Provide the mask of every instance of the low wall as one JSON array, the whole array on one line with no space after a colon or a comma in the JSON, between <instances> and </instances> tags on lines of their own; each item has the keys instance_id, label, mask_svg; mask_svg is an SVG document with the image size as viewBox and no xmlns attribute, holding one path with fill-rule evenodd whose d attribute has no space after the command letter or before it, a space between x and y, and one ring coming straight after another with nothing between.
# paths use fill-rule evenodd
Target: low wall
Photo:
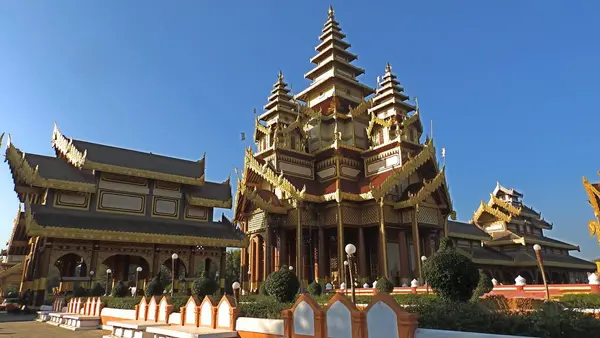
<instances>
[{"instance_id":1,"label":"low wall","mask_svg":"<svg viewBox=\"0 0 600 338\"><path fill-rule=\"evenodd\" d=\"M502 295L508 298L525 298L544 299L545 295L545 288L543 284L534 284L525 286L507 285L496 285L491 292L485 295ZM550 297L557 297L567 293L595 293L600 294L600 285L580 284L548 284ZM409 294L435 294L431 287L420 286L418 287L394 287L392 295ZM372 296L376 293L374 288L357 288L354 293L358 296ZM342 289L328 291L327 293L343 293L349 296L351 292L349 289Z\"/></svg>"}]
</instances>

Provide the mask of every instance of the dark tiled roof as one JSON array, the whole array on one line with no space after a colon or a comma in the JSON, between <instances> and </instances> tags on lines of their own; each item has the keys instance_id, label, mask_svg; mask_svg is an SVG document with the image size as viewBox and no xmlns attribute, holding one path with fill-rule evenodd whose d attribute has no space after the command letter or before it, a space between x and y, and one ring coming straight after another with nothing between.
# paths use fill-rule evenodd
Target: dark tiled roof
<instances>
[{"instance_id":1,"label":"dark tiled roof","mask_svg":"<svg viewBox=\"0 0 600 338\"><path fill-rule=\"evenodd\" d=\"M158 173L162 173L192 178L200 178L204 173L204 167L196 161L186 160L148 153L132 150L88 142L79 140L73 140L73 145L81 151L87 150L87 159L99 163L149 171Z\"/></svg>"},{"instance_id":2,"label":"dark tiled roof","mask_svg":"<svg viewBox=\"0 0 600 338\"><path fill-rule=\"evenodd\" d=\"M512 262L513 258L503 253L498 251L491 248L483 247L473 247L469 248L461 247L457 248L470 254L472 259L476 260L480 259L487 260L493 260L505 262Z\"/></svg>"},{"instance_id":3,"label":"dark tiled roof","mask_svg":"<svg viewBox=\"0 0 600 338\"><path fill-rule=\"evenodd\" d=\"M525 235L521 235L525 238L526 242L529 241L542 241L554 244L569 246L576 248L577 246L558 240L548 237L544 236L538 237L539 236Z\"/></svg>"},{"instance_id":4,"label":"dark tiled roof","mask_svg":"<svg viewBox=\"0 0 600 338\"><path fill-rule=\"evenodd\" d=\"M37 165L39 175L44 178L51 179L85 183L96 183L96 179L91 172L77 169L65 161L65 160L54 157L26 153L25 158L31 167L35 168Z\"/></svg>"},{"instance_id":5,"label":"dark tiled roof","mask_svg":"<svg viewBox=\"0 0 600 338\"><path fill-rule=\"evenodd\" d=\"M451 235L458 234L463 234L473 236L483 237L489 239L490 235L480 228L473 224L461 222L456 221L448 220L448 229Z\"/></svg>"},{"instance_id":6,"label":"dark tiled roof","mask_svg":"<svg viewBox=\"0 0 600 338\"><path fill-rule=\"evenodd\" d=\"M70 228L111 231L140 233L170 235L175 236L192 236L221 239L239 240L243 239L243 234L236 232L229 221L219 222L196 222L153 218L138 216L115 215L99 213L92 213L88 211L65 210L41 205L32 205L31 209L34 214L34 218L39 225L63 228Z\"/></svg>"},{"instance_id":7,"label":"dark tiled roof","mask_svg":"<svg viewBox=\"0 0 600 338\"><path fill-rule=\"evenodd\" d=\"M205 182L205 184L201 186L190 186L188 192L190 194L194 197L204 198L214 200L222 201L226 201L232 198L231 186L227 183L223 183Z\"/></svg>"},{"instance_id":8,"label":"dark tiled roof","mask_svg":"<svg viewBox=\"0 0 600 338\"><path fill-rule=\"evenodd\" d=\"M589 265L591 270L595 270L596 266L593 262L587 261L574 256L548 253L543 253L542 256L544 264L550 264L554 265L565 264L570 264ZM516 252L506 252L505 254L511 257L517 264L524 265L524 264L533 266L537 265L537 260L534 252L528 251L520 251Z\"/></svg>"}]
</instances>

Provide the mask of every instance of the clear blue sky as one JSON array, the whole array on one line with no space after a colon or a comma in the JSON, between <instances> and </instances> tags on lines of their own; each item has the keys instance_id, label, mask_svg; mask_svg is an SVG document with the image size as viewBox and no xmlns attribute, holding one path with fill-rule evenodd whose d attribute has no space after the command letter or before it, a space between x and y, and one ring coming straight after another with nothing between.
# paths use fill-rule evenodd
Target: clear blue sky
<instances>
[{"instance_id":1,"label":"clear blue sky","mask_svg":"<svg viewBox=\"0 0 600 338\"><path fill-rule=\"evenodd\" d=\"M302 75L312 68L308 58L312 57L330 3L323 1L24 1L0 1L0 131L10 132L16 145L26 152L52 154L50 140L54 120L66 135L91 141L197 160L207 151L207 179L224 181L235 166L242 167L243 146L238 134L253 132L253 107L261 111L280 68L297 91L309 84ZM581 181L583 175L596 181L600 166L598 142L598 97L600 90L599 1L440 1L334 1L336 16L359 58L355 64L366 69L361 81L373 86L389 60L408 94L419 96L424 126L433 119L436 146L447 148L448 181L459 218L467 221L482 199L487 200L497 180L524 193L526 201L556 226L549 236L581 245L583 258L600 257L600 248L587 232L587 221L593 218ZM0 167L0 241L7 240L18 205L6 163Z\"/></svg>"}]
</instances>

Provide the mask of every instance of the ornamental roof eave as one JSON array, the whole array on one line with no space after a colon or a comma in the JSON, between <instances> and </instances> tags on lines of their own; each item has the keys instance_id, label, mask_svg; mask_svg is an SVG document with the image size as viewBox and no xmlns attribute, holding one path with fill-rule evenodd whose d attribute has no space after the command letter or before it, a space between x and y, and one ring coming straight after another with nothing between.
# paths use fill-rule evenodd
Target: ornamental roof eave
<instances>
[{"instance_id":1,"label":"ornamental roof eave","mask_svg":"<svg viewBox=\"0 0 600 338\"><path fill-rule=\"evenodd\" d=\"M73 167L130 176L134 176L170 182L191 185L204 185L204 177L206 157L196 161L191 161L132 150L72 139L64 136L54 123L52 143L57 155L64 157Z\"/></svg>"},{"instance_id":2,"label":"ornamental roof eave","mask_svg":"<svg viewBox=\"0 0 600 338\"><path fill-rule=\"evenodd\" d=\"M244 247L246 243L244 235L240 232L223 216L220 222L207 221L203 222L157 219L139 216L131 216L103 214L91 216L88 211L58 210L51 207L40 205L33 205L26 203L25 214L26 227L28 235L71 239L145 243L207 246L218 247Z\"/></svg>"}]
</instances>

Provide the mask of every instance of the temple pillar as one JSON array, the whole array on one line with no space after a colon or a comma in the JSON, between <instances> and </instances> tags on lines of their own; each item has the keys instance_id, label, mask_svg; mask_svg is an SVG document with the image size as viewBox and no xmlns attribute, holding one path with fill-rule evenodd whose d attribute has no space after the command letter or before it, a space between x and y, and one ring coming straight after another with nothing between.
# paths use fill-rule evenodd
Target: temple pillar
<instances>
[{"instance_id":1,"label":"temple pillar","mask_svg":"<svg viewBox=\"0 0 600 338\"><path fill-rule=\"evenodd\" d=\"M379 252L381 269L380 268L380 273L389 280L390 278L388 274L387 253L387 244L385 224L384 211L384 198L382 197L379 201L379 236L380 248Z\"/></svg>"},{"instance_id":2,"label":"temple pillar","mask_svg":"<svg viewBox=\"0 0 600 338\"><path fill-rule=\"evenodd\" d=\"M412 238L414 250L415 264L415 275L421 277L421 269L420 240L419 236L418 217L418 205L416 205L412 211Z\"/></svg>"},{"instance_id":3,"label":"temple pillar","mask_svg":"<svg viewBox=\"0 0 600 338\"><path fill-rule=\"evenodd\" d=\"M410 274L410 269L409 254L407 242L406 233L403 229L398 232L399 247L400 263L400 276L402 282L402 278L409 278Z\"/></svg>"},{"instance_id":4,"label":"temple pillar","mask_svg":"<svg viewBox=\"0 0 600 338\"><path fill-rule=\"evenodd\" d=\"M325 240L326 241L325 237L324 228L319 226L318 231L318 275L319 283L324 286L326 283L326 274L327 276L326 267L326 260L328 257L325 245Z\"/></svg>"},{"instance_id":5,"label":"temple pillar","mask_svg":"<svg viewBox=\"0 0 600 338\"><path fill-rule=\"evenodd\" d=\"M226 265L226 248L223 248L220 257L219 276L220 282L219 280L220 286L220 291L222 295L223 295L225 291Z\"/></svg>"},{"instance_id":6,"label":"temple pillar","mask_svg":"<svg viewBox=\"0 0 600 338\"><path fill-rule=\"evenodd\" d=\"M358 269L359 269L358 273L360 278L359 282L364 283L367 279L367 254L365 244L364 232L364 228L360 227L358 230L358 246L357 251Z\"/></svg>"},{"instance_id":7,"label":"temple pillar","mask_svg":"<svg viewBox=\"0 0 600 338\"><path fill-rule=\"evenodd\" d=\"M430 256L430 250L431 248L430 243L430 239L432 235L431 232L430 232L426 230L425 232L424 230L422 242L423 244L423 250L422 254L428 257Z\"/></svg>"},{"instance_id":8,"label":"temple pillar","mask_svg":"<svg viewBox=\"0 0 600 338\"><path fill-rule=\"evenodd\" d=\"M37 306L42 305L46 297L47 275L48 277L49 268L52 263L50 260L51 256L52 248L51 246L46 246L43 251L39 260L38 273L36 278L39 278L38 290L35 290L34 303Z\"/></svg>"},{"instance_id":9,"label":"temple pillar","mask_svg":"<svg viewBox=\"0 0 600 338\"><path fill-rule=\"evenodd\" d=\"M302 273L303 279L302 277L301 283L302 287L307 287L308 285L308 279L312 277L310 272L311 268L310 264L311 260L310 261L310 256L312 253L310 251L310 247L311 247L309 243L303 243L302 259L303 259L302 269ZM307 231L307 238L311 239L310 238L310 231Z\"/></svg>"},{"instance_id":10,"label":"temple pillar","mask_svg":"<svg viewBox=\"0 0 600 338\"><path fill-rule=\"evenodd\" d=\"M279 260L280 262L279 267L290 264L289 260L288 251L287 230L287 229L282 227L281 229L280 227L280 238L279 249L280 253L279 254L280 258Z\"/></svg>"},{"instance_id":11,"label":"temple pillar","mask_svg":"<svg viewBox=\"0 0 600 338\"><path fill-rule=\"evenodd\" d=\"M152 262L150 276L158 276L159 272L160 263L159 260L160 256L158 252L159 249L158 249L157 245L154 245L153 250L152 258Z\"/></svg>"},{"instance_id":12,"label":"temple pillar","mask_svg":"<svg viewBox=\"0 0 600 338\"><path fill-rule=\"evenodd\" d=\"M296 272L297 278L301 283L303 279L302 272L302 268L303 260L302 262L303 253L302 255L303 250L303 246L302 244L303 240L302 227L302 206L301 202L297 201L296 202L297 221L296 228L296 263L295 261L296 266L294 268Z\"/></svg>"},{"instance_id":13,"label":"temple pillar","mask_svg":"<svg viewBox=\"0 0 600 338\"><path fill-rule=\"evenodd\" d=\"M264 259L265 263L265 268L264 266L265 272L265 278L262 280L266 280L266 277L272 272L273 266L273 251L271 231L272 229L271 225L267 222L264 238L265 255Z\"/></svg>"},{"instance_id":14,"label":"temple pillar","mask_svg":"<svg viewBox=\"0 0 600 338\"><path fill-rule=\"evenodd\" d=\"M248 290L247 275L248 277L248 249L246 248L242 248L240 254L240 283L243 291L244 290Z\"/></svg>"},{"instance_id":15,"label":"temple pillar","mask_svg":"<svg viewBox=\"0 0 600 338\"><path fill-rule=\"evenodd\" d=\"M188 265L187 270L187 277L191 277L195 276L195 260L196 252L195 247L190 247L190 252L187 265Z\"/></svg>"},{"instance_id":16,"label":"temple pillar","mask_svg":"<svg viewBox=\"0 0 600 338\"><path fill-rule=\"evenodd\" d=\"M337 235L338 239L337 243L338 265L338 269L339 283L344 283L346 278L345 267L343 263L345 255L344 248L344 237L343 218L341 206L341 203L338 202L337 207Z\"/></svg>"}]
</instances>

